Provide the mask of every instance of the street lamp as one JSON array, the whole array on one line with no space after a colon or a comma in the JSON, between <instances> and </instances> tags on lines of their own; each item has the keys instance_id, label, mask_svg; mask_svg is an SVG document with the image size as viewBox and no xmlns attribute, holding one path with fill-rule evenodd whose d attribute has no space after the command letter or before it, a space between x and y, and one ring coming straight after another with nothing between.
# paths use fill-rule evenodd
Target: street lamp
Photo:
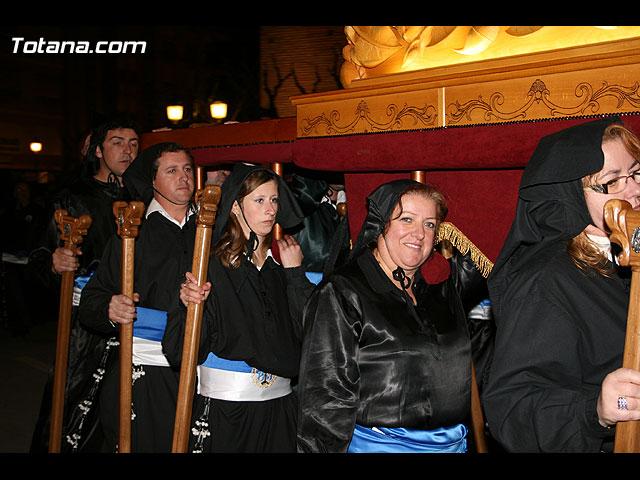
<instances>
[{"instance_id":1,"label":"street lamp","mask_svg":"<svg viewBox=\"0 0 640 480\"><path fill-rule=\"evenodd\" d=\"M227 115L227 104L223 102L217 101L210 104L211 115L214 119L219 120L224 119Z\"/></svg>"},{"instance_id":2,"label":"street lamp","mask_svg":"<svg viewBox=\"0 0 640 480\"><path fill-rule=\"evenodd\" d=\"M30 143L30 150L35 153L37 153L41 151L43 147L42 143L39 141L35 140L31 142Z\"/></svg>"},{"instance_id":3,"label":"street lamp","mask_svg":"<svg viewBox=\"0 0 640 480\"><path fill-rule=\"evenodd\" d=\"M183 119L183 111L184 109L182 105L169 105L171 106L167 106L167 116L169 120L176 123Z\"/></svg>"}]
</instances>

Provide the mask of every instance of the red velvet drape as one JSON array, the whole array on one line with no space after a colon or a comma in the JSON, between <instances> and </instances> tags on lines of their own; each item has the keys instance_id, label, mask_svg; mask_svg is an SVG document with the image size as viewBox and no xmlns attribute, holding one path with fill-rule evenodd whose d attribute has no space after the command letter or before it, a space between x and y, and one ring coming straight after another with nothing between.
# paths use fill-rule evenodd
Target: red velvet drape
<instances>
[{"instance_id":1,"label":"red velvet drape","mask_svg":"<svg viewBox=\"0 0 640 480\"><path fill-rule=\"evenodd\" d=\"M410 177L412 171L425 170L425 181L436 184L447 196L449 208L447 220L455 224L490 260L495 261L513 220L521 174L541 137L570 126L588 121L592 118L557 119L506 124L442 128L416 131L377 133L331 137L300 138L281 141L224 147L196 147L191 150L198 165L211 166L234 161L246 161L258 163L292 163L305 169L344 172L352 236L358 232L365 215L365 197L380 184L392 179ZM640 115L634 114L622 116L622 120L640 134ZM434 278L442 274L435 272Z\"/></svg>"}]
</instances>

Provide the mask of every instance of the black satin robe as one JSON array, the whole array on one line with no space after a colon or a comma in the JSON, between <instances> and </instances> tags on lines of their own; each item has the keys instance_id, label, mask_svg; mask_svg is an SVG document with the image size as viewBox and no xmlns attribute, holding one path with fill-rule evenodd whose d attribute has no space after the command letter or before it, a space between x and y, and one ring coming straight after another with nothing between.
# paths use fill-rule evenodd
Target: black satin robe
<instances>
[{"instance_id":1,"label":"black satin robe","mask_svg":"<svg viewBox=\"0 0 640 480\"><path fill-rule=\"evenodd\" d=\"M305 309L305 328L299 390L298 450L302 452L346 452L356 423L366 427L400 427L431 430L464 422L468 417L470 407L471 345L462 301L452 279L436 285L427 285L419 272L412 287L417 300L416 307L408 295L396 287L381 269L368 249L354 261L337 270L315 290Z\"/></svg>"},{"instance_id":2,"label":"black satin robe","mask_svg":"<svg viewBox=\"0 0 640 480\"><path fill-rule=\"evenodd\" d=\"M305 216L301 224L287 232L293 235L298 241L304 255L302 266L309 272L323 272L326 260L329 254L332 241L335 235L340 219L335 206L327 201L322 201L327 193L329 185L325 180L319 179L307 178L292 173L289 187L296 198Z\"/></svg>"},{"instance_id":3,"label":"black satin robe","mask_svg":"<svg viewBox=\"0 0 640 480\"><path fill-rule=\"evenodd\" d=\"M84 178L57 193L52 202L49 222L43 235L42 246L32 252L29 259L28 269L30 274L44 291L41 295L58 300L60 276L51 272L53 250L62 245L59 239L60 234L52 214L58 209L65 209L70 216L77 217L87 214L91 216L93 222L79 247L83 254L78 256L80 264L75 276L89 275L97 268L107 243L118 230L112 210L114 202L120 200L128 201L130 197L126 189L90 178ZM93 451L101 445L102 437L93 416L94 408L92 408L88 418L82 420L82 411L77 405L88 396L94 385L94 373L103 360L105 353L109 355L107 345L110 335L101 334L83 327L78 322L77 308L73 307L72 311L63 431L62 452L71 448L65 439L68 432L75 431L82 423L84 432L77 450ZM51 407L51 391L53 379L53 367L45 390L39 419L36 425L30 452L44 452L48 450L49 422ZM88 444L93 436L95 443Z\"/></svg>"}]
</instances>

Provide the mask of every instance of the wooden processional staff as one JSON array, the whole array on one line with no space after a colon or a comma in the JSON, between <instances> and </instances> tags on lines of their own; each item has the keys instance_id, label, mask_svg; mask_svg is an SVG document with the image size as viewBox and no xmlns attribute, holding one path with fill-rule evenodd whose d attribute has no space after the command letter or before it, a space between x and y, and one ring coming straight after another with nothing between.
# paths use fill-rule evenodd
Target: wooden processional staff
<instances>
[{"instance_id":1,"label":"wooden processional staff","mask_svg":"<svg viewBox=\"0 0 640 480\"><path fill-rule=\"evenodd\" d=\"M191 418L201 326L204 305L189 302L187 306L187 313L178 393L172 450L173 453L183 453L187 452ZM195 199L199 209L196 224L196 233L192 271L200 287L206 283L212 232L218 203L221 195L221 190L219 186L207 185L203 189L196 192Z\"/></svg>"},{"instance_id":2,"label":"wooden processional staff","mask_svg":"<svg viewBox=\"0 0 640 480\"><path fill-rule=\"evenodd\" d=\"M62 279L60 295L59 316L57 332L57 340L53 390L52 395L52 408L50 430L49 453L60 453L61 441L68 356L71 316L75 271L62 272ZM82 243L83 236L87 234L87 231L93 221L89 215L83 215L78 218L69 216L66 210L55 210L54 218L61 233L61 239L64 243L64 247L75 253L77 252L76 246Z\"/></svg>"},{"instance_id":3,"label":"wooden processional staff","mask_svg":"<svg viewBox=\"0 0 640 480\"><path fill-rule=\"evenodd\" d=\"M609 201L605 204L604 211L605 220L612 233L610 237L611 241L621 246L622 250L617 259L622 266L631 266L632 274L624 350L622 367L631 369L640 370L640 233L640 212L634 211L630 203L618 199ZM614 453L640 453L640 421L627 421L617 423L616 428Z\"/></svg>"},{"instance_id":4,"label":"wooden processional staff","mask_svg":"<svg viewBox=\"0 0 640 480\"><path fill-rule=\"evenodd\" d=\"M144 210L144 203L136 201L130 202L118 201L113 204L113 211L118 229L118 234L122 240L121 281L121 293L133 299L134 291L134 268L135 240ZM120 374L119 421L119 431L118 452L123 453L130 453L131 443L132 361L133 324L120 324L119 349Z\"/></svg>"}]
</instances>

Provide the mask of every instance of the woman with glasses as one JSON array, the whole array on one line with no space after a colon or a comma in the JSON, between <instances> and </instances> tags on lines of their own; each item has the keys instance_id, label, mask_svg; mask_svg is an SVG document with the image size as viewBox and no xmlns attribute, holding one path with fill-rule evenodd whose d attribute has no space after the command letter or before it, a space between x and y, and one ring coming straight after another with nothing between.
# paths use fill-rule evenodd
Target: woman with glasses
<instances>
[{"instance_id":1,"label":"woman with glasses","mask_svg":"<svg viewBox=\"0 0 640 480\"><path fill-rule=\"evenodd\" d=\"M616 422L640 419L640 372L621 368L629 299L630 271L617 265L604 218L604 204L611 199L627 200L634 209L640 209L640 140L617 118L603 118L557 132L542 139L523 173L515 219L489 280L489 290L497 326L496 346L483 401L491 433L509 452L596 452L613 450Z\"/></svg>"}]
</instances>

